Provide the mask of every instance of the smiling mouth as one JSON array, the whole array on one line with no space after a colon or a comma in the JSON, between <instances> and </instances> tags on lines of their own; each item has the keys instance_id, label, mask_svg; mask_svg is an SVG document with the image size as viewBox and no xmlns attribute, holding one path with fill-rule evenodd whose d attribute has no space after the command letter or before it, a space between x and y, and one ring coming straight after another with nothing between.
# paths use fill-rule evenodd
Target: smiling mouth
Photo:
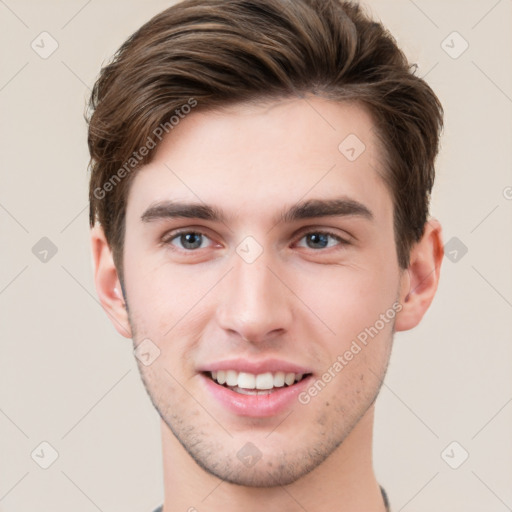
<instances>
[{"instance_id":1,"label":"smiling mouth","mask_svg":"<svg viewBox=\"0 0 512 512\"><path fill-rule=\"evenodd\" d=\"M283 388L288 388L293 386L302 380L311 375L310 373L300 374L296 373L276 372L268 372L259 374L255 374L244 372L238 372L234 370L220 370L216 371L211 371L203 372L204 375L212 380L219 385L229 389L234 392L247 395L266 395L271 394Z\"/></svg>"}]
</instances>

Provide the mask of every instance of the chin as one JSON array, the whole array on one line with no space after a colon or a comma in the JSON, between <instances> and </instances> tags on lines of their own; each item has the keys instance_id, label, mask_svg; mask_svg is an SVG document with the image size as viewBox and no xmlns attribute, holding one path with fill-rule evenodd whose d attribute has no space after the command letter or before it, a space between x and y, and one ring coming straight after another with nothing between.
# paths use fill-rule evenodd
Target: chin
<instances>
[{"instance_id":1,"label":"chin","mask_svg":"<svg viewBox=\"0 0 512 512\"><path fill-rule=\"evenodd\" d=\"M257 488L267 488L278 487L292 484L315 468L312 464L311 467L303 466L284 466L279 460L274 464L261 460L252 468L241 468L241 463L236 459L229 464L219 467L211 468L197 460L196 461L202 468L210 474L228 483L239 486ZM230 466L233 471L228 471Z\"/></svg>"}]
</instances>

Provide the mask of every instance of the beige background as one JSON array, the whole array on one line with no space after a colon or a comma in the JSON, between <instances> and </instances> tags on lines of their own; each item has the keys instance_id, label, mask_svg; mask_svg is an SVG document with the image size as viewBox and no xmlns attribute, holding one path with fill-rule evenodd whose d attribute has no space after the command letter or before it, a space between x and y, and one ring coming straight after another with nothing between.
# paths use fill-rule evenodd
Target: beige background
<instances>
[{"instance_id":1,"label":"beige background","mask_svg":"<svg viewBox=\"0 0 512 512\"><path fill-rule=\"evenodd\" d=\"M87 219L87 166L86 127L82 117L86 98L101 66L137 27L168 5L170 1L56 1L0 0L0 126L1 156L0 221L3 245L0 275L0 511L151 511L163 501L159 422L140 381L129 341L117 334L97 302L93 283ZM454 263L445 257L439 293L420 328L397 335L390 368L376 409L375 466L379 481L388 489L394 511L512 511L512 171L511 153L512 59L512 1L377 0L368 2L373 13L385 23L440 96L447 114L432 212L444 225L445 242L463 243L469 251ZM40 33L46 30L60 46L45 60L30 47L33 39L43 52ZM43 263L31 250L42 237L48 237L59 251ZM48 470L38 465L50 461L51 450L40 443L46 440L59 454ZM207 489L194 505L200 511L208 511ZM457 58L464 41L451 33L456 30L470 46ZM450 467L460 461L465 449L470 456L457 470ZM44 36L44 50L51 49L51 40ZM441 453L454 440L457 446Z\"/></svg>"}]
</instances>

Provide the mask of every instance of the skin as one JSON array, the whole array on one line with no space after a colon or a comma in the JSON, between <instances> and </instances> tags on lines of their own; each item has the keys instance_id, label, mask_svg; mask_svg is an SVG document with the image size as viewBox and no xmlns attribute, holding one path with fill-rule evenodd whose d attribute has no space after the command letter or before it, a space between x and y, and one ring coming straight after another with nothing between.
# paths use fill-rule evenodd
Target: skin
<instances>
[{"instance_id":1,"label":"skin","mask_svg":"<svg viewBox=\"0 0 512 512\"><path fill-rule=\"evenodd\" d=\"M118 331L138 344L148 337L161 353L150 366L138 365L150 398L161 416L165 490L164 512L197 509L250 512L265 509L293 511L384 511L384 507L372 465L372 436L374 405L391 353L393 332L411 329L419 323L435 295L443 253L440 222L430 218L421 241L412 248L409 269L399 268L394 238L392 197L381 176L383 159L370 116L362 106L336 103L317 97L256 104L238 104L213 113L194 112L180 122L155 151L154 160L136 174L128 195L124 260L125 298L120 293L119 277L100 225L91 230L97 292L102 304ZM296 402L282 413L265 418L251 418L230 412L206 392L197 368L210 362L239 357L254 360L275 357L311 368L315 378L320 378L360 333L373 324L396 303L402 310L307 404ZM275 217L303 200L349 198L368 207L373 219L358 215L338 215L278 222ZM140 218L150 205L167 200L208 204L224 211L224 222L189 218L166 218L145 222ZM349 161L337 147L350 134L356 134L367 148L355 161ZM235 250L246 236L253 236L263 251L253 263L247 263ZM261 460L247 468L236 454L249 441L261 452ZM174 233L181 229L205 234L193 248L184 248L182 239ZM327 231L343 240L327 237L327 248L310 234Z\"/></svg>"}]
</instances>

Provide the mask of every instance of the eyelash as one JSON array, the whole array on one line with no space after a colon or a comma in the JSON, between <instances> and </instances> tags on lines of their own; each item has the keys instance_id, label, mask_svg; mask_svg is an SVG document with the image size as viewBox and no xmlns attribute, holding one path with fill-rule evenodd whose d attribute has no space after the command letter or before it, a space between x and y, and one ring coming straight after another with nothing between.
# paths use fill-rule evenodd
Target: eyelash
<instances>
[{"instance_id":1,"label":"eyelash","mask_svg":"<svg viewBox=\"0 0 512 512\"><path fill-rule=\"evenodd\" d=\"M206 233L199 230L184 229L173 232L167 234L162 237L162 245L169 246L174 250L187 253L199 252L200 248L194 249L177 248L172 243L172 241L185 234L190 234L201 235L209 240L211 240ZM311 234L320 235L326 235L338 242L337 247L349 246L351 243L332 232L324 230L311 230L301 234L297 241L299 241ZM332 246L318 249L307 248L315 252L319 252L328 249L332 249Z\"/></svg>"}]
</instances>

